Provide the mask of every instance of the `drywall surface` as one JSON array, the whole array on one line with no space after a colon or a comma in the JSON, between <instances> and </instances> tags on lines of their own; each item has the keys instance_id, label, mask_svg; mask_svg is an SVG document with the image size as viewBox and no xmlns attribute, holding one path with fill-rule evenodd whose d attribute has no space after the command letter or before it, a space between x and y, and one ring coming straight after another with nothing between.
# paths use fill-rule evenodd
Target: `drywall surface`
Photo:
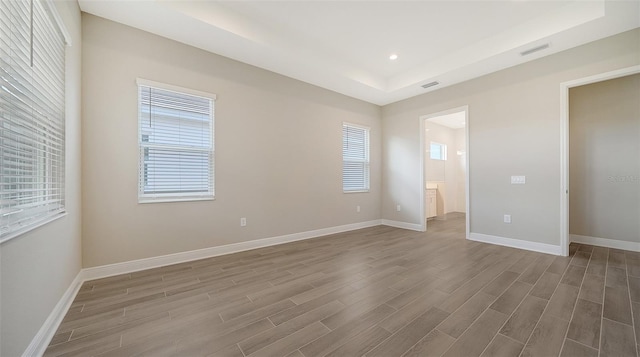
<instances>
[{"instance_id":1,"label":"drywall surface","mask_svg":"<svg viewBox=\"0 0 640 357\"><path fill-rule=\"evenodd\" d=\"M83 261L85 268L331 227L380 219L381 175L381 107L357 100L126 26L83 13ZM139 204L137 187L138 177L137 77L215 94L215 201ZM342 188L342 122L368 126L371 130L371 192L344 194ZM247 227L240 227L240 217L246 217ZM361 206L361 212L356 212L356 205Z\"/></svg>"},{"instance_id":2,"label":"drywall surface","mask_svg":"<svg viewBox=\"0 0 640 357\"><path fill-rule=\"evenodd\" d=\"M77 2L56 0L55 4L67 30L71 37L72 45L67 48L66 65L66 205L67 215L43 226L8 241L0 246L1 264L0 274L1 314L0 324L1 330L1 356L18 356L22 354L81 269L81 190L80 152L81 42L81 17Z\"/></svg>"},{"instance_id":3,"label":"drywall surface","mask_svg":"<svg viewBox=\"0 0 640 357\"><path fill-rule=\"evenodd\" d=\"M382 213L383 219L419 224L421 219L419 190L423 189L420 180L420 117L465 105L469 105L469 147L467 151L470 161L470 232L555 245L560 243L560 83L640 64L640 29L635 29L624 33L520 65L469 81L383 107L383 184ZM526 185L510 185L510 175L526 175ZM512 224L503 223L503 214L512 214ZM394 209L396 204L401 204L403 208L399 213Z\"/></svg>"},{"instance_id":4,"label":"drywall surface","mask_svg":"<svg viewBox=\"0 0 640 357\"><path fill-rule=\"evenodd\" d=\"M455 206L451 211L460 212L466 212L466 139L465 128L455 129L455 140L456 146L455 155L452 159L456 166L455 179Z\"/></svg>"},{"instance_id":5,"label":"drywall surface","mask_svg":"<svg viewBox=\"0 0 640 357\"><path fill-rule=\"evenodd\" d=\"M640 74L620 78L578 87L571 88L569 94L570 191L569 204L570 234L635 242L640 242Z\"/></svg>"}]
</instances>

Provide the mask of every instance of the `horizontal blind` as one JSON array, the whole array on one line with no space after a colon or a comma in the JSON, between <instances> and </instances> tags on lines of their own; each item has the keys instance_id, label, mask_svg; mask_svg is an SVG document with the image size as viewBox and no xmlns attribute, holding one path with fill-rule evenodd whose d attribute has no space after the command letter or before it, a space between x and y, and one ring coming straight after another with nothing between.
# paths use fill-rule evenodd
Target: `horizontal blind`
<instances>
[{"instance_id":1,"label":"horizontal blind","mask_svg":"<svg viewBox=\"0 0 640 357\"><path fill-rule=\"evenodd\" d=\"M213 160L213 99L175 91L143 85L139 85L139 142L140 146L139 175L139 197L141 201L162 199L166 200L213 197L214 191Z\"/></svg>"},{"instance_id":2,"label":"horizontal blind","mask_svg":"<svg viewBox=\"0 0 640 357\"><path fill-rule=\"evenodd\" d=\"M64 178L65 134L65 39L47 4L39 0L0 1L0 241L5 240L41 223L64 211L65 197Z\"/></svg>"},{"instance_id":3,"label":"horizontal blind","mask_svg":"<svg viewBox=\"0 0 640 357\"><path fill-rule=\"evenodd\" d=\"M369 129L344 123L343 126L343 192L369 191L370 166L369 161Z\"/></svg>"}]
</instances>

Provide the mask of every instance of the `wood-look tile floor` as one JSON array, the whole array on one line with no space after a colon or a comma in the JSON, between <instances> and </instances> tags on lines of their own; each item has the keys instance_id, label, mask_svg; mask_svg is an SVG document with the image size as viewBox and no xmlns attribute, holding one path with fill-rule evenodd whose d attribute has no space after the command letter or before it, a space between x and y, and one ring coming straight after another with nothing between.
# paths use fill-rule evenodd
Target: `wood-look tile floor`
<instances>
[{"instance_id":1,"label":"wood-look tile floor","mask_svg":"<svg viewBox=\"0 0 640 357\"><path fill-rule=\"evenodd\" d=\"M464 240L464 215L449 215L446 220L430 221L428 234L382 226L86 282L83 286L46 351L46 356L293 356L617 356L638 356L640 336L640 253L582 245L571 245L571 257L559 257Z\"/></svg>"}]
</instances>

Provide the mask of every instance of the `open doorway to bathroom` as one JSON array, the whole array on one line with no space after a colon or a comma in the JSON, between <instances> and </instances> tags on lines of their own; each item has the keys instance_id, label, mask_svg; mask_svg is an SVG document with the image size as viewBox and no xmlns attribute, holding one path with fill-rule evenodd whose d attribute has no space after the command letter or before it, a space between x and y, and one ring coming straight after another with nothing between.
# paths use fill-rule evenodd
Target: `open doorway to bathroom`
<instances>
[{"instance_id":1,"label":"open doorway to bathroom","mask_svg":"<svg viewBox=\"0 0 640 357\"><path fill-rule=\"evenodd\" d=\"M430 222L454 219L464 223L466 235L468 238L469 226L468 209L469 205L468 136L468 110L467 106L423 116L421 118L422 176L423 174L422 205L423 228L426 230Z\"/></svg>"}]
</instances>

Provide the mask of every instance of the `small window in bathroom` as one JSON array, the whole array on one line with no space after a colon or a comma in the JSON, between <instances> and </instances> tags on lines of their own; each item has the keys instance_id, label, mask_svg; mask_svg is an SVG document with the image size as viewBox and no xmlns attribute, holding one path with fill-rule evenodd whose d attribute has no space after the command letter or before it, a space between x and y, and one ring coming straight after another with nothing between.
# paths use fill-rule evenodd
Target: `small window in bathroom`
<instances>
[{"instance_id":1,"label":"small window in bathroom","mask_svg":"<svg viewBox=\"0 0 640 357\"><path fill-rule=\"evenodd\" d=\"M430 142L430 158L434 160L447 160L447 146L448 145L435 142Z\"/></svg>"}]
</instances>

